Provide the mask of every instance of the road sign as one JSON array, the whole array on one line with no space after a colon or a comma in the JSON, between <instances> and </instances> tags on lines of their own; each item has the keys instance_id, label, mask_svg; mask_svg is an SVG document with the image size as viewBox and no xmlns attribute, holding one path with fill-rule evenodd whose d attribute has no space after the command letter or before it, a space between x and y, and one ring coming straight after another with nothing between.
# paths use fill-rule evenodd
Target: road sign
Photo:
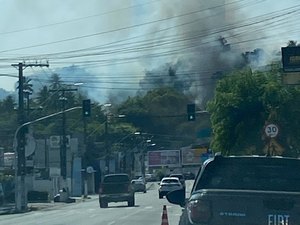
<instances>
[{"instance_id":1,"label":"road sign","mask_svg":"<svg viewBox=\"0 0 300 225\"><path fill-rule=\"evenodd\" d=\"M265 128L265 134L269 137L273 138L277 136L278 134L279 129L278 128L275 124L268 124Z\"/></svg>"}]
</instances>

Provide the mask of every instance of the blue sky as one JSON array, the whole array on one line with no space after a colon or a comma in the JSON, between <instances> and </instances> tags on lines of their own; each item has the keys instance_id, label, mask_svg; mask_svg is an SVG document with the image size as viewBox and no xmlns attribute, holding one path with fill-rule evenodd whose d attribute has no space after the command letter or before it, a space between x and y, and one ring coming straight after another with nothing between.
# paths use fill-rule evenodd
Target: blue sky
<instances>
[{"instance_id":1,"label":"blue sky","mask_svg":"<svg viewBox=\"0 0 300 225\"><path fill-rule=\"evenodd\" d=\"M145 70L150 70L157 67L161 64L178 62L178 58L193 58L192 62L205 57L200 46L204 45L208 47L213 46L217 37L221 35L227 38L233 49L240 51L251 51L256 48L263 48L269 51L278 50L289 40L299 37L299 1L293 0L278 1L272 0L184 0L88 0L84 1L78 0L0 0L0 88L10 91L14 90L16 78L8 77L2 75L17 75L17 70L9 65L23 61L30 63L49 60L50 68L26 68L23 75L44 74L47 78L54 72L59 72L60 68L67 67L74 65L83 68L90 75L94 76L100 87L104 87L108 90L114 90L123 85L134 88L138 86ZM74 77L72 82L85 81L87 77L83 76ZM226 9L226 15L221 15L222 4ZM119 78L119 82L108 82L114 78ZM87 88L92 84L86 83ZM90 81L95 87L95 82ZM195 66L189 66L189 70ZM40 80L41 84L45 78ZM199 36L197 40L195 34Z\"/></svg>"}]
</instances>

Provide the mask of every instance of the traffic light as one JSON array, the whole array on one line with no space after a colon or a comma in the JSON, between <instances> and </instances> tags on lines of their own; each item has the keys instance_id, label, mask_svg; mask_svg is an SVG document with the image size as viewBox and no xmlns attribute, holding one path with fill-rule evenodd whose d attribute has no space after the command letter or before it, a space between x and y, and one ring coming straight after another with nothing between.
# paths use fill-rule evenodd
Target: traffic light
<instances>
[{"instance_id":1,"label":"traffic light","mask_svg":"<svg viewBox=\"0 0 300 225\"><path fill-rule=\"evenodd\" d=\"M91 103L90 99L86 99L88 100L83 100L82 103L82 107L83 117L90 117L91 113Z\"/></svg>"},{"instance_id":2,"label":"traffic light","mask_svg":"<svg viewBox=\"0 0 300 225\"><path fill-rule=\"evenodd\" d=\"M195 121L196 117L195 108L195 104L187 104L187 111L188 121Z\"/></svg>"}]
</instances>

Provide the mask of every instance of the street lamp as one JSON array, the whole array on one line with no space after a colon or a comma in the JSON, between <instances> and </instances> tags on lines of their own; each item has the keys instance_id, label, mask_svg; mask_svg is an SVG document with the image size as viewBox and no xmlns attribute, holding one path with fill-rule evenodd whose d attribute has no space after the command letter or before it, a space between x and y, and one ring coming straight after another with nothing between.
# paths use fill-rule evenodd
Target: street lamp
<instances>
[{"instance_id":1,"label":"street lamp","mask_svg":"<svg viewBox=\"0 0 300 225\"><path fill-rule=\"evenodd\" d=\"M152 140L150 139L146 139L144 138L147 133L137 132L133 133L136 135L141 135L142 141L138 144L141 144L140 153L140 160L141 170L141 174L144 181L145 177L145 169L146 171L145 164L145 153L147 150L149 146L153 146L157 145L155 143L151 143ZM151 139L153 137L152 135Z\"/></svg>"},{"instance_id":2,"label":"street lamp","mask_svg":"<svg viewBox=\"0 0 300 225\"><path fill-rule=\"evenodd\" d=\"M18 151L19 144L17 138L19 134L19 133L23 128L27 126L55 116L71 111L82 108L77 106L72 108L66 109L62 111L43 117L21 124L16 130L14 134L14 138L13 145L15 160L14 165L15 163L15 208L17 212L19 212L27 210L27 199L25 183L25 176L24 174L20 174L21 170L20 172L21 167L19 159L21 157ZM24 154L24 151L21 153Z\"/></svg>"}]
</instances>

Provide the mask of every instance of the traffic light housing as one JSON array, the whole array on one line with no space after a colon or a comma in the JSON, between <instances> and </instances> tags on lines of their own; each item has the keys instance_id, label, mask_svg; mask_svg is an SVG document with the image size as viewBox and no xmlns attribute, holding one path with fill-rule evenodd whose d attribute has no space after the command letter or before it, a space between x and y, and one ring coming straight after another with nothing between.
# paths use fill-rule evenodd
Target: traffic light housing
<instances>
[{"instance_id":1,"label":"traffic light housing","mask_svg":"<svg viewBox=\"0 0 300 225\"><path fill-rule=\"evenodd\" d=\"M196 117L195 106L195 104L187 104L187 117L188 121L195 121Z\"/></svg>"},{"instance_id":2,"label":"traffic light housing","mask_svg":"<svg viewBox=\"0 0 300 225\"><path fill-rule=\"evenodd\" d=\"M90 99L85 99L87 100L83 100L82 103L82 109L83 117L90 117L91 115L91 103Z\"/></svg>"}]
</instances>

